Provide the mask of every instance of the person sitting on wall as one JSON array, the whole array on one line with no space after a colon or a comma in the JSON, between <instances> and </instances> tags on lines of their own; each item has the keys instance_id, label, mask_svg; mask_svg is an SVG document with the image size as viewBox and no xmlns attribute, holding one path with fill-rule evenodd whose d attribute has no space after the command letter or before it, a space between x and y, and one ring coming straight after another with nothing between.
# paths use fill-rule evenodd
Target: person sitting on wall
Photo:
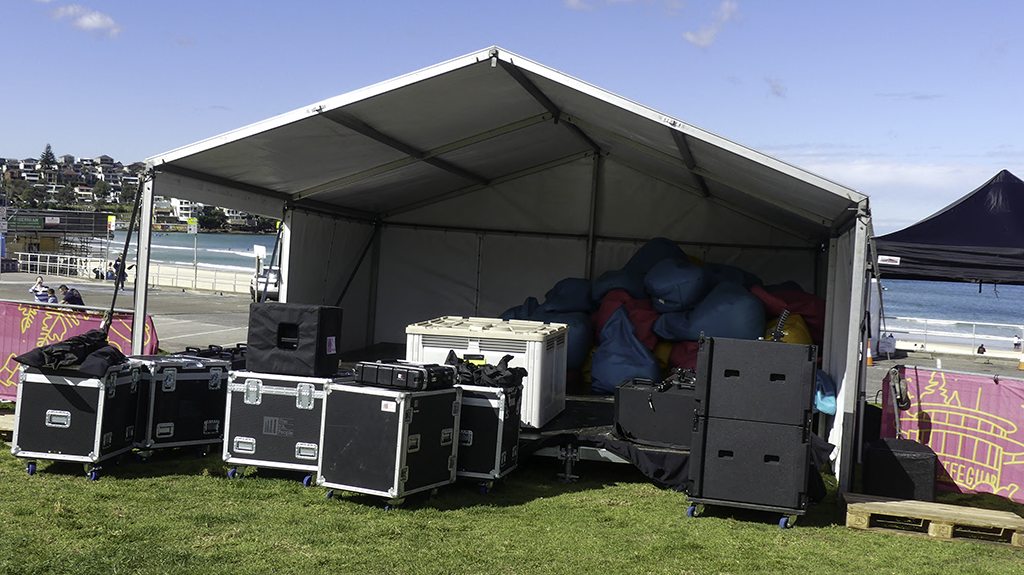
<instances>
[{"instance_id":1,"label":"person sitting on wall","mask_svg":"<svg viewBox=\"0 0 1024 575\"><path fill-rule=\"evenodd\" d=\"M1013 347L1015 351L1019 351L1021 350L1022 342L1021 338L1019 334L1015 334L1014 336L1014 340Z\"/></svg>"},{"instance_id":2,"label":"person sitting on wall","mask_svg":"<svg viewBox=\"0 0 1024 575\"><path fill-rule=\"evenodd\" d=\"M978 349L977 352L977 354L982 355L986 353L985 345L981 344Z\"/></svg>"},{"instance_id":3,"label":"person sitting on wall","mask_svg":"<svg viewBox=\"0 0 1024 575\"><path fill-rule=\"evenodd\" d=\"M117 277L112 262L108 262L107 271L106 269L105 279L109 280L113 280Z\"/></svg>"},{"instance_id":4,"label":"person sitting on wall","mask_svg":"<svg viewBox=\"0 0 1024 575\"><path fill-rule=\"evenodd\" d=\"M47 293L48 287L43 283L44 281L42 276L37 276L35 284L28 289L33 295L36 302L41 303L46 303L48 295Z\"/></svg>"},{"instance_id":5,"label":"person sitting on wall","mask_svg":"<svg viewBox=\"0 0 1024 575\"><path fill-rule=\"evenodd\" d=\"M55 303L53 304L59 303L55 290L52 288L47 288L47 303Z\"/></svg>"},{"instance_id":6,"label":"person sitting on wall","mask_svg":"<svg viewBox=\"0 0 1024 575\"><path fill-rule=\"evenodd\" d=\"M61 303L71 305L84 305L84 302L79 291L62 284L59 288L62 298Z\"/></svg>"}]
</instances>

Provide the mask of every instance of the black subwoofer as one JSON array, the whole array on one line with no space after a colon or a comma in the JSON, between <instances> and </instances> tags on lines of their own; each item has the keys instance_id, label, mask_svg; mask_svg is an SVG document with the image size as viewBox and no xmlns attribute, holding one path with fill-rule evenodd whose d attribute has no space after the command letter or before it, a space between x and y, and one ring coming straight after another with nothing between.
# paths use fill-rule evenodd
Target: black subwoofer
<instances>
[{"instance_id":1,"label":"black subwoofer","mask_svg":"<svg viewBox=\"0 0 1024 575\"><path fill-rule=\"evenodd\" d=\"M342 309L338 307L272 302L250 304L246 362L246 370L261 373L313 377L331 377L337 372L339 357L338 353L342 324Z\"/></svg>"},{"instance_id":2,"label":"black subwoofer","mask_svg":"<svg viewBox=\"0 0 1024 575\"><path fill-rule=\"evenodd\" d=\"M883 438L871 442L866 445L863 452L862 485L864 493L895 498L934 501L936 494L936 479L938 460L937 456L929 446L907 439Z\"/></svg>"}]
</instances>

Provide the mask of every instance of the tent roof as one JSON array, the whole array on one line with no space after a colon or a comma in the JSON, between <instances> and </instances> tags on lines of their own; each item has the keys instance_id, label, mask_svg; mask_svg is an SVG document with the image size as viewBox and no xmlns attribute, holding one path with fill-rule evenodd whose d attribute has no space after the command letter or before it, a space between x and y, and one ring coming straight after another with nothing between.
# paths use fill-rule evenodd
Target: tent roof
<instances>
[{"instance_id":1,"label":"tent roof","mask_svg":"<svg viewBox=\"0 0 1024 575\"><path fill-rule=\"evenodd\" d=\"M484 188L597 153L688 192L754 215L789 232L820 240L850 225L857 212L852 207L867 196L501 49L493 47L337 97L147 159L158 172L177 174L176 184L156 192L280 218L285 206L334 213L367 220L382 219L437 201Z\"/></svg>"},{"instance_id":2,"label":"tent roof","mask_svg":"<svg viewBox=\"0 0 1024 575\"><path fill-rule=\"evenodd\" d=\"M1024 182L1006 170L1002 170L983 185L934 214L909 227L875 239L880 271L883 278L945 281L975 281L1024 284Z\"/></svg>"}]
</instances>

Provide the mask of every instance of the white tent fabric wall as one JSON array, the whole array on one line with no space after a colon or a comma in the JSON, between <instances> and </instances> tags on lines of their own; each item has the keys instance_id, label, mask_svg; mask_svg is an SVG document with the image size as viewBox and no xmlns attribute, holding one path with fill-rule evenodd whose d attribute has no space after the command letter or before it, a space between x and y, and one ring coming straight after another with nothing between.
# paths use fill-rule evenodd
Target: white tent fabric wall
<instances>
[{"instance_id":1,"label":"white tent fabric wall","mask_svg":"<svg viewBox=\"0 0 1024 575\"><path fill-rule=\"evenodd\" d=\"M297 210L290 212L286 223L288 234L284 244L282 300L320 305L335 305L354 271L355 275L342 303L344 328L339 346L341 350L358 349L366 345L370 316L370 296L372 273L369 254L357 271L356 267L364 247L373 235L374 227L326 215Z\"/></svg>"},{"instance_id":2,"label":"white tent fabric wall","mask_svg":"<svg viewBox=\"0 0 1024 575\"><path fill-rule=\"evenodd\" d=\"M494 46L450 61L294 111L148 159L154 172L153 193L284 218L284 301L333 305L349 280L377 223L381 226L344 299L343 350L403 339L405 325L442 315L495 315L533 295L540 299L560 278L597 277L606 270L619 269L645 241L658 236L674 239L690 255L747 269L768 284L791 280L827 299L829 310L824 348L826 370L840 387L845 414L862 375L858 354L867 258L865 227L870 227L867 196ZM839 415L831 437L850 453L849 418ZM135 310L145 312L143 285ZM839 469L842 489L850 478Z\"/></svg>"}]
</instances>

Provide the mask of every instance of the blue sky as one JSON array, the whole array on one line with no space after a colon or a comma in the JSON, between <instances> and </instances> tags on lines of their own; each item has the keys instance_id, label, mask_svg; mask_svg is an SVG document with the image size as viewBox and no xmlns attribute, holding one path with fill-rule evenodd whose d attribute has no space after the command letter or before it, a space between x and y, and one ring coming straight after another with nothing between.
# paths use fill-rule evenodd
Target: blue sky
<instances>
[{"instance_id":1,"label":"blue sky","mask_svg":"<svg viewBox=\"0 0 1024 575\"><path fill-rule=\"evenodd\" d=\"M940 0L875 1L631 0L404 1L124 0L118 1L0 0L0 47L8 63L0 95L0 157L37 157L49 142L55 153L91 157L107 154L123 162L135 161L496 44L503 48L870 195L876 233L883 234L910 225L975 189L1003 168L1024 178L1023 37L1024 3L1011 0L969 2Z\"/></svg>"}]
</instances>

